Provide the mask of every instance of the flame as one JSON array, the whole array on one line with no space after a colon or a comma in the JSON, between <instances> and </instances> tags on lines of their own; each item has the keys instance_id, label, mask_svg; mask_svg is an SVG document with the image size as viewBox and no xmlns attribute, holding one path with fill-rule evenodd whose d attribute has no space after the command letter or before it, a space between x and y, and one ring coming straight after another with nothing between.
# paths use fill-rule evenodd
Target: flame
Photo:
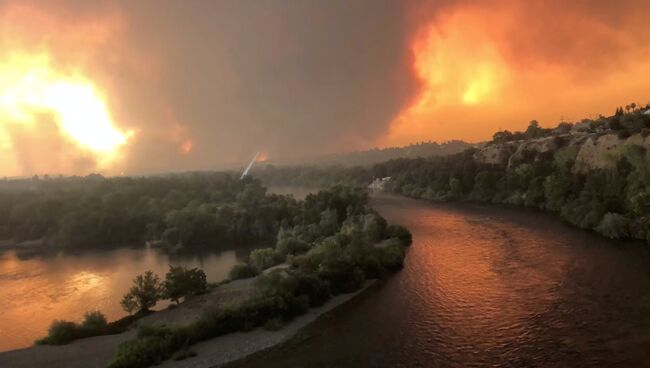
<instances>
[{"instance_id":1,"label":"flame","mask_svg":"<svg viewBox=\"0 0 650 368\"><path fill-rule=\"evenodd\" d=\"M41 54L12 53L0 62L0 144L6 148L12 147L11 138L7 132L10 124L24 125L37 130L40 118L45 114L52 116L62 134L79 148L92 152L97 157L99 164L106 164L115 157L119 148L125 144L132 133L118 130L112 120L105 98L93 82L78 72L68 73L60 72L53 68L48 54Z\"/></svg>"},{"instance_id":2,"label":"flame","mask_svg":"<svg viewBox=\"0 0 650 368\"><path fill-rule=\"evenodd\" d=\"M413 73L420 83L421 88L413 103L404 108L391 124L391 130L384 140L383 145L401 144L416 140L429 133L441 117L462 109L495 106L502 102L504 88L510 78L508 67L497 46L494 36L481 27L480 15L461 10L443 15L421 26L415 35L411 48L413 56Z\"/></svg>"},{"instance_id":3,"label":"flame","mask_svg":"<svg viewBox=\"0 0 650 368\"><path fill-rule=\"evenodd\" d=\"M180 153L184 155L187 155L191 153L193 149L193 141L190 139L186 139L180 144L179 149Z\"/></svg>"},{"instance_id":4,"label":"flame","mask_svg":"<svg viewBox=\"0 0 650 368\"><path fill-rule=\"evenodd\" d=\"M263 152L260 152L256 159L256 162L264 162L268 161L269 158L267 153Z\"/></svg>"},{"instance_id":5,"label":"flame","mask_svg":"<svg viewBox=\"0 0 650 368\"><path fill-rule=\"evenodd\" d=\"M412 48L415 60L414 69L423 86L424 92L416 104L421 109L431 110L440 105L459 104L473 105L490 101L492 97L497 97L500 89L507 76L505 64L500 55L495 45L480 32L468 30L466 24L472 24L463 16L456 15L444 22L442 26L428 25L420 32L421 36L416 39Z\"/></svg>"}]
</instances>

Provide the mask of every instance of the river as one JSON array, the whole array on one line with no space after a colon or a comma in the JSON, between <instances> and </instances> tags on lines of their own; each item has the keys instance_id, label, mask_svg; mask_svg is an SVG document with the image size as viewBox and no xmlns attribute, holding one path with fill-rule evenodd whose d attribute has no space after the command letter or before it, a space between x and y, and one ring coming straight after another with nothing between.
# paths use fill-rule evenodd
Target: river
<instances>
[{"instance_id":1,"label":"river","mask_svg":"<svg viewBox=\"0 0 650 368\"><path fill-rule=\"evenodd\" d=\"M233 250L190 256L170 256L157 250L148 248L122 248L109 251L94 251L90 252L21 258L12 250L0 254L0 351L8 350L30 346L34 340L47 334L47 330L51 322L56 319L80 321L84 313L91 310L100 310L110 321L126 316L120 305L121 298L129 289L135 276L147 270L152 270L163 278L170 264L201 268L205 271L208 281L219 281L224 279L239 257L246 255L245 249L237 253ZM165 307L167 303L160 302L155 309Z\"/></svg>"},{"instance_id":2,"label":"river","mask_svg":"<svg viewBox=\"0 0 650 368\"><path fill-rule=\"evenodd\" d=\"M635 367L650 366L650 247L644 244L612 241L565 225L551 215L525 210L474 204L437 205L401 198L374 199L374 207L391 222L405 224L412 231L414 241L405 259L405 268L376 291L371 292L311 326L286 346L258 354L234 367L546 367Z\"/></svg>"}]
</instances>

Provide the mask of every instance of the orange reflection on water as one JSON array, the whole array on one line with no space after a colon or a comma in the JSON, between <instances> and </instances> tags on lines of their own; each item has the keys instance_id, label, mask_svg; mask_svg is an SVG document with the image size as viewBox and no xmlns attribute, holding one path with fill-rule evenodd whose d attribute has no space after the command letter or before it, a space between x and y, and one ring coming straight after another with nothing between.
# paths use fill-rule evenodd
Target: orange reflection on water
<instances>
[{"instance_id":1,"label":"orange reflection on water","mask_svg":"<svg viewBox=\"0 0 650 368\"><path fill-rule=\"evenodd\" d=\"M217 281L223 279L237 259L234 251L227 251L222 253L184 259L172 259L151 249L119 249L114 251L22 259L17 256L15 252L8 252L0 255L0 288L2 295L0 302L0 351L30 346L35 339L45 335L51 322L57 319L80 321L87 311L99 310L111 321L127 315L121 308L119 302L123 294L127 292L135 275L150 269L163 278L170 264L181 264L191 267L200 267L205 270L209 281Z\"/></svg>"}]
</instances>

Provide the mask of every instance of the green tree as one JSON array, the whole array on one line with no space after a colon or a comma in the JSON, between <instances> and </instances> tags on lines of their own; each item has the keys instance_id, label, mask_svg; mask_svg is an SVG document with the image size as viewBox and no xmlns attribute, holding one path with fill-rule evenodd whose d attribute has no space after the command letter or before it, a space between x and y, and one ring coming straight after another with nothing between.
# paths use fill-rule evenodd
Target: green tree
<instances>
[{"instance_id":1,"label":"green tree","mask_svg":"<svg viewBox=\"0 0 650 368\"><path fill-rule=\"evenodd\" d=\"M133 284L128 293L124 295L121 304L124 310L131 314L135 312L143 312L147 311L154 306L162 298L164 289L159 277L150 270L138 276L133 280Z\"/></svg>"},{"instance_id":2,"label":"green tree","mask_svg":"<svg viewBox=\"0 0 650 368\"><path fill-rule=\"evenodd\" d=\"M185 299L189 296L200 294L206 290L207 284L205 272L197 268L188 269L188 268L181 266L174 267L170 265L169 271L167 272L164 283L165 296L178 304L181 298Z\"/></svg>"},{"instance_id":3,"label":"green tree","mask_svg":"<svg viewBox=\"0 0 650 368\"><path fill-rule=\"evenodd\" d=\"M251 251L249 258L250 265L259 270L263 270L269 268L278 264L282 262L283 258L281 253L272 248L262 248Z\"/></svg>"}]
</instances>

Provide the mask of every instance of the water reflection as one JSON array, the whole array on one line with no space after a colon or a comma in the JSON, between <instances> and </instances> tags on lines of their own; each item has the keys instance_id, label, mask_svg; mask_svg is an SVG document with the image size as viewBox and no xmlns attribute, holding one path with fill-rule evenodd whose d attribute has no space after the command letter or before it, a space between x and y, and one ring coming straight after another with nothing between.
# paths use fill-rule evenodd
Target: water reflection
<instances>
[{"instance_id":1,"label":"water reflection","mask_svg":"<svg viewBox=\"0 0 650 368\"><path fill-rule=\"evenodd\" d=\"M375 200L375 206L389 221L406 225L412 230L414 242L407 255L405 269L393 277L381 288L310 327L305 339L282 349L260 355L235 367L575 367L650 366L650 251L647 244L615 242L566 226L551 216L515 209L476 205L434 205L403 199Z\"/></svg>"},{"instance_id":2,"label":"water reflection","mask_svg":"<svg viewBox=\"0 0 650 368\"><path fill-rule=\"evenodd\" d=\"M228 272L237 259L248 252L244 248L237 255L234 250L191 256L170 256L152 249L132 249L126 248L100 252L88 252L77 254L60 254L45 256L20 257L13 250L0 254L0 343L0 351L29 346L37 338L43 336L52 320L59 319L78 321L87 310L101 310L110 321L125 316L119 304L121 297L128 289L134 276L149 269L164 277L169 264L203 268L206 273L208 281L219 281L226 277ZM166 306L159 303L158 308Z\"/></svg>"}]
</instances>

